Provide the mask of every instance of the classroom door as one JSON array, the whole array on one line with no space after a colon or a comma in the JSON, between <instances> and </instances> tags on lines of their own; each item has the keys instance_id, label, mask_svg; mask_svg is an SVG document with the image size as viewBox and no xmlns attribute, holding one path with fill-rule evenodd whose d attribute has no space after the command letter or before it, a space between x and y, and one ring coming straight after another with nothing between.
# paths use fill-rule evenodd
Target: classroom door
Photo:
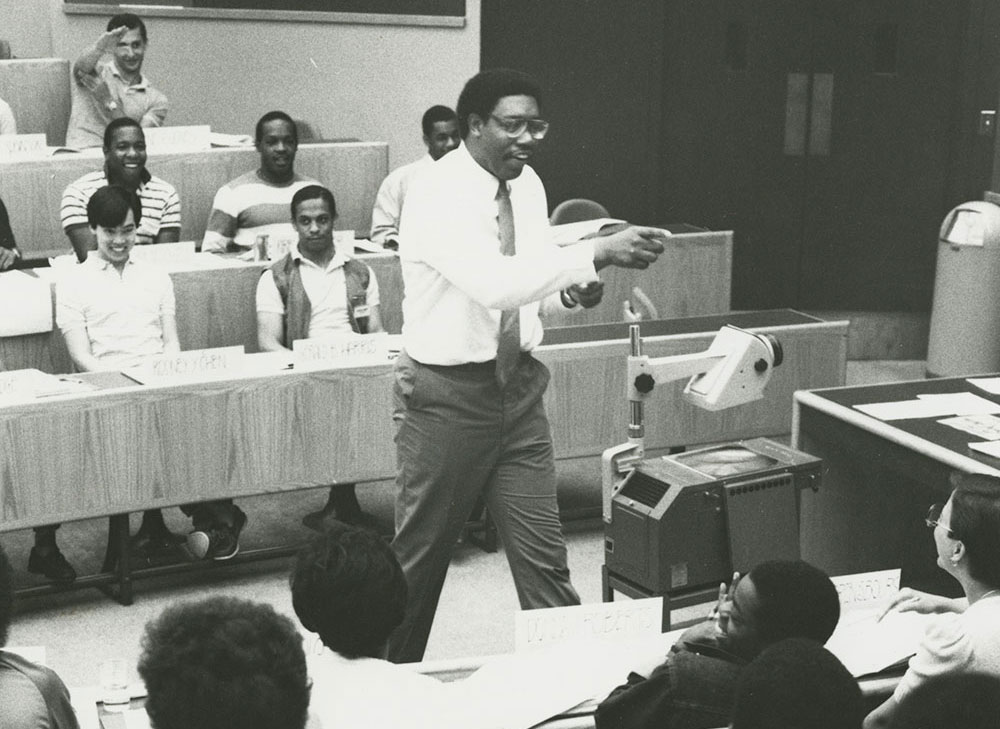
<instances>
[{"instance_id":1,"label":"classroom door","mask_svg":"<svg viewBox=\"0 0 1000 729\"><path fill-rule=\"evenodd\" d=\"M947 209L948 157L959 87L957 77L966 2L906 2L899 0L704 0L694 3L678 0L669 4L666 28L662 146L663 192L666 217L734 230L733 308L791 306L808 309L927 310L931 298L937 227Z\"/></svg>"}]
</instances>

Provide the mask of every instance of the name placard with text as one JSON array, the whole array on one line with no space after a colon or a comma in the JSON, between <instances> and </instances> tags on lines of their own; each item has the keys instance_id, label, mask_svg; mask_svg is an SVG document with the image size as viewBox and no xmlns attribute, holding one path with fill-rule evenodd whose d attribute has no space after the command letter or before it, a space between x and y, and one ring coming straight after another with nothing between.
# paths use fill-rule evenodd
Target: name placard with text
<instances>
[{"instance_id":1,"label":"name placard with text","mask_svg":"<svg viewBox=\"0 0 1000 729\"><path fill-rule=\"evenodd\" d=\"M293 364L295 369L309 369L383 365L389 363L392 339L385 333L363 335L353 334L296 340L293 344Z\"/></svg>"},{"instance_id":2,"label":"name placard with text","mask_svg":"<svg viewBox=\"0 0 1000 729\"><path fill-rule=\"evenodd\" d=\"M515 616L515 650L519 651L559 643L574 641L582 639L657 636L661 635L663 597L650 598L521 611Z\"/></svg>"},{"instance_id":3,"label":"name placard with text","mask_svg":"<svg viewBox=\"0 0 1000 729\"><path fill-rule=\"evenodd\" d=\"M0 161L19 161L29 159L38 159L48 156L48 152L45 134L33 134L0 135Z\"/></svg>"},{"instance_id":4,"label":"name placard with text","mask_svg":"<svg viewBox=\"0 0 1000 729\"><path fill-rule=\"evenodd\" d=\"M239 368L245 356L245 348L241 345L237 346L196 350L159 355L139 366L127 369L123 372L130 378L142 384L169 384L192 381L203 381L207 379L228 378Z\"/></svg>"}]
</instances>

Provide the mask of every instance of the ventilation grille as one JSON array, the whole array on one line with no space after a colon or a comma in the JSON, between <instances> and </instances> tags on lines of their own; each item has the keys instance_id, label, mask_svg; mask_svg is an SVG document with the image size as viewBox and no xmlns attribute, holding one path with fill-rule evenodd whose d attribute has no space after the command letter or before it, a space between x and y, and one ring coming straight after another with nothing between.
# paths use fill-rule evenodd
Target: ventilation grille
<instances>
[{"instance_id":1,"label":"ventilation grille","mask_svg":"<svg viewBox=\"0 0 1000 729\"><path fill-rule=\"evenodd\" d=\"M786 488L792 486L793 482L793 478L792 474L785 474L785 475L727 487L727 495L730 497L735 497L752 493L759 492L776 488Z\"/></svg>"},{"instance_id":2,"label":"ventilation grille","mask_svg":"<svg viewBox=\"0 0 1000 729\"><path fill-rule=\"evenodd\" d=\"M640 472L634 472L620 492L621 496L631 499L645 506L652 508L657 505L669 489L670 485Z\"/></svg>"}]
</instances>

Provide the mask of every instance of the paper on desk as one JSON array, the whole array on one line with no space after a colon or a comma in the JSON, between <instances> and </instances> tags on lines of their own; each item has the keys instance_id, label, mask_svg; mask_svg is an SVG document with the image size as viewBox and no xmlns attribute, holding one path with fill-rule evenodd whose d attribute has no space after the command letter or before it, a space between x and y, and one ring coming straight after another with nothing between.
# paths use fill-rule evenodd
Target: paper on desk
<instances>
[{"instance_id":1,"label":"paper on desk","mask_svg":"<svg viewBox=\"0 0 1000 729\"><path fill-rule=\"evenodd\" d=\"M100 688L95 686L69 688L70 701L75 713L80 729L102 729L98 711L98 704L101 692Z\"/></svg>"},{"instance_id":2,"label":"paper on desk","mask_svg":"<svg viewBox=\"0 0 1000 729\"><path fill-rule=\"evenodd\" d=\"M987 378L971 378L967 379L967 382L991 394L1000 394L1000 377L989 377Z\"/></svg>"},{"instance_id":3,"label":"paper on desk","mask_svg":"<svg viewBox=\"0 0 1000 729\"><path fill-rule=\"evenodd\" d=\"M561 246L569 245L581 240L586 236L598 232L605 226L621 224L627 222L621 219L605 218L596 219L550 226L550 241L555 244Z\"/></svg>"},{"instance_id":4,"label":"paper on desk","mask_svg":"<svg viewBox=\"0 0 1000 729\"><path fill-rule=\"evenodd\" d=\"M1000 441L987 441L983 442L971 442L967 445L970 449L988 456L995 458L1000 459Z\"/></svg>"},{"instance_id":5,"label":"paper on desk","mask_svg":"<svg viewBox=\"0 0 1000 729\"><path fill-rule=\"evenodd\" d=\"M121 714L124 719L125 729L152 729L147 712L143 709L128 709Z\"/></svg>"},{"instance_id":6,"label":"paper on desk","mask_svg":"<svg viewBox=\"0 0 1000 729\"><path fill-rule=\"evenodd\" d=\"M1000 405L972 393L957 393L953 394L922 396L912 400L899 401L854 405L855 408L868 415L884 420L931 418L955 415L967 415L1000 413Z\"/></svg>"},{"instance_id":7,"label":"paper on desk","mask_svg":"<svg viewBox=\"0 0 1000 729\"><path fill-rule=\"evenodd\" d=\"M940 424L957 429L987 440L1000 440L1000 418L993 415L964 415L938 420Z\"/></svg>"},{"instance_id":8,"label":"paper on desk","mask_svg":"<svg viewBox=\"0 0 1000 729\"><path fill-rule=\"evenodd\" d=\"M899 589L900 569L893 569L831 578L837 588L841 604L841 616L836 629L826 646L848 669L856 677L876 673L903 662L914 654L932 616L910 612L904 613L893 612L878 620Z\"/></svg>"},{"instance_id":9,"label":"paper on desk","mask_svg":"<svg viewBox=\"0 0 1000 729\"><path fill-rule=\"evenodd\" d=\"M635 643L627 641L583 641L497 657L463 681L449 685L458 715L457 726L477 726L483 729L526 729L597 696L604 697L615 686L623 683L634 660ZM491 707L489 712L484 712L483 707Z\"/></svg>"},{"instance_id":10,"label":"paper on desk","mask_svg":"<svg viewBox=\"0 0 1000 729\"><path fill-rule=\"evenodd\" d=\"M0 337L17 336L51 331L53 327L52 304L52 295L49 283L23 271L8 271L0 274L0 313Z\"/></svg>"}]
</instances>

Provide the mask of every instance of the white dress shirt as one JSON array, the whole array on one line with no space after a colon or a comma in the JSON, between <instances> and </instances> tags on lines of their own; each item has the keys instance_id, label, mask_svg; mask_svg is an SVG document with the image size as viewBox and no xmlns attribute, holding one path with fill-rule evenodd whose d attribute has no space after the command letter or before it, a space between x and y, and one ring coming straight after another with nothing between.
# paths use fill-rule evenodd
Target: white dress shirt
<instances>
[{"instance_id":1,"label":"white dress shirt","mask_svg":"<svg viewBox=\"0 0 1000 729\"><path fill-rule=\"evenodd\" d=\"M421 159L393 170L383 181L379 188L372 214L372 225L370 239L375 243L383 245L389 240L398 240L398 234L401 212L410 181L421 170L435 161L429 154L425 154Z\"/></svg>"},{"instance_id":2,"label":"white dress shirt","mask_svg":"<svg viewBox=\"0 0 1000 729\"><path fill-rule=\"evenodd\" d=\"M500 251L496 196L499 180L479 165L464 145L420 171L411 182L401 220L400 257L405 289L403 337L405 350L414 360L426 364L451 365L495 359L502 310L520 306L521 349L528 352L541 342L543 331L539 315L539 302L569 286L597 281L592 240L561 248L551 244L544 187L535 172L528 166L509 185L515 225L516 256L503 256Z\"/></svg>"},{"instance_id":3,"label":"white dress shirt","mask_svg":"<svg viewBox=\"0 0 1000 729\"><path fill-rule=\"evenodd\" d=\"M300 260L299 270L303 286L310 303L309 338L352 333L347 307L347 299L344 266L347 257L338 251L324 269L303 256L295 245L291 252L294 260ZM284 316L285 309L271 271L267 268L259 280L256 295L256 309L258 313L272 313ZM379 291L376 277L369 267L369 284L366 290L366 306L379 306Z\"/></svg>"},{"instance_id":4,"label":"white dress shirt","mask_svg":"<svg viewBox=\"0 0 1000 729\"><path fill-rule=\"evenodd\" d=\"M147 357L164 352L162 316L175 314L175 299L172 283L168 274L156 267L129 260L120 274L114 266L94 252L57 282L57 324L64 334L78 329L86 332L91 345L91 353L111 370L139 365Z\"/></svg>"}]
</instances>

